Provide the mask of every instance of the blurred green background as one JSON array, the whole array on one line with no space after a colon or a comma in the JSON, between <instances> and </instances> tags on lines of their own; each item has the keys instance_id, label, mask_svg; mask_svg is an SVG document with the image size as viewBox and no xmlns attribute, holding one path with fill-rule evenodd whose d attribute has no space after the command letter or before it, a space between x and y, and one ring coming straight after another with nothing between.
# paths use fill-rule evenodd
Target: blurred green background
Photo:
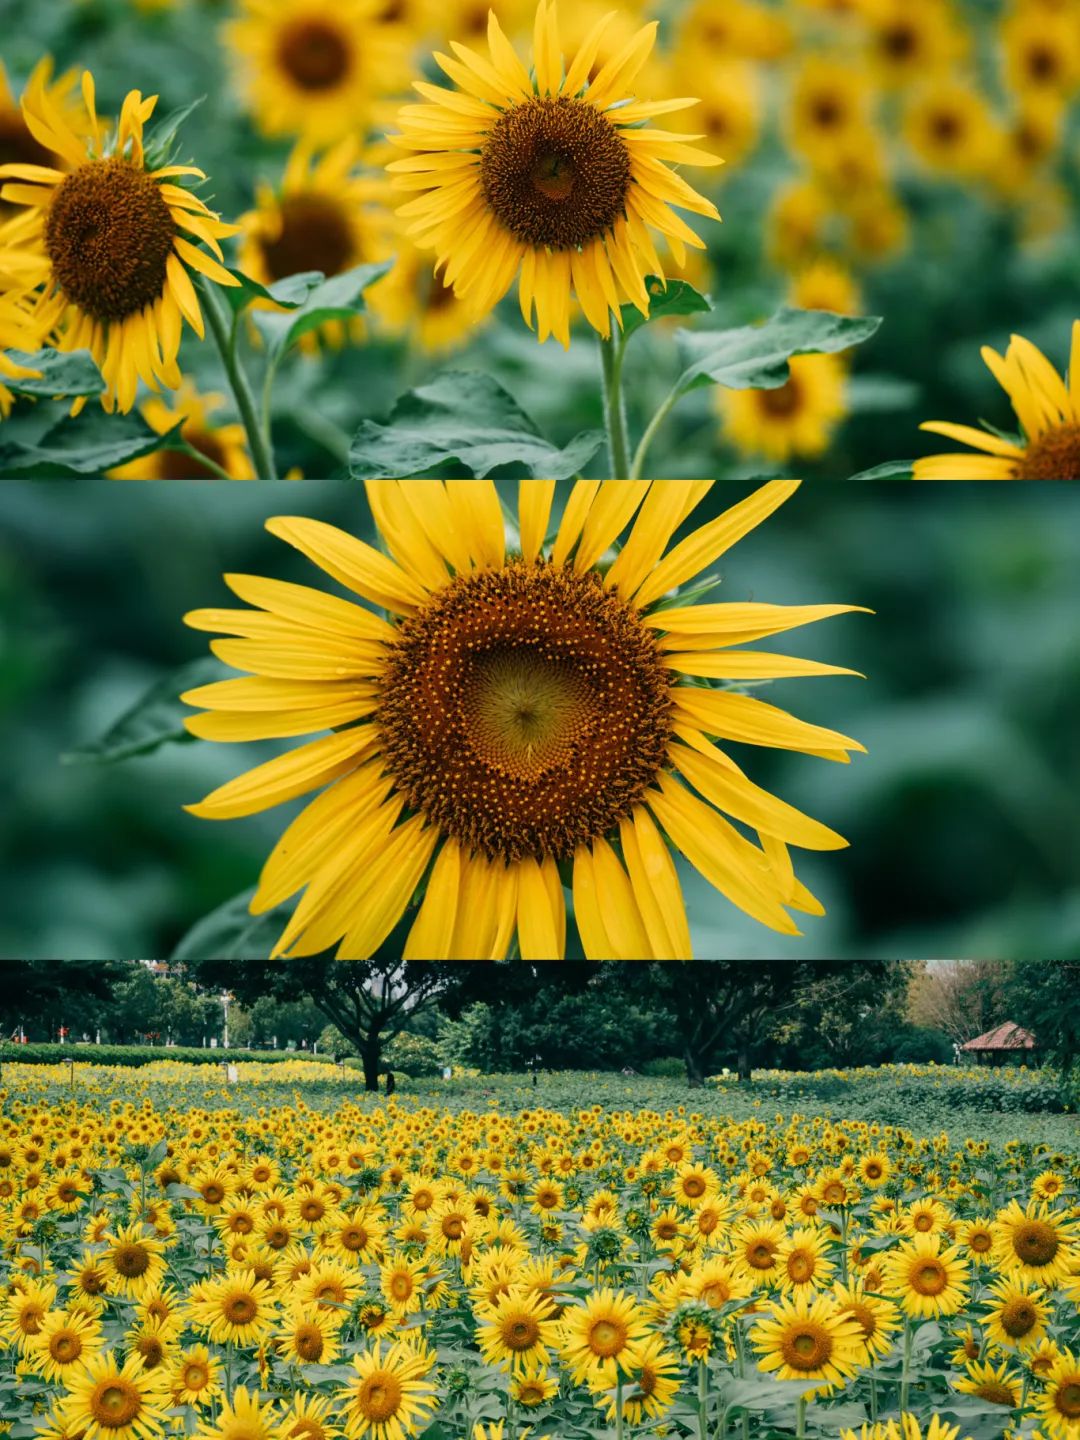
<instances>
[{"instance_id":1,"label":"blurred green background","mask_svg":"<svg viewBox=\"0 0 1080 1440\"><path fill-rule=\"evenodd\" d=\"M705 263L688 276L715 301L709 327L758 322L785 301L794 271L821 255L844 265L862 291L862 313L884 316L884 326L856 355L844 419L824 456L779 466L738 453L720 437L712 389L697 390L682 402L656 439L649 467L652 474L749 476L785 472L831 479L950 448L917 430L920 420L980 421L1015 431L1015 417L978 354L984 343L1003 350L1012 331L1028 336L1063 369L1080 289L1080 110L1076 75L1055 102L1062 115L1050 149L1010 189L1005 158L988 161L979 175L954 174L921 161L904 139L905 105L918 86L884 87L868 59L862 21L875 12L872 6L781 1L733 10L728 41L700 51L701 71L674 94L702 94L723 109L732 81L709 65L749 66L757 109L745 155L716 135L707 143L729 161L721 170L687 172L717 202L725 223L696 225L709 247ZM129 87L161 95L159 114L206 96L183 127L181 148L211 177L204 193L230 222L252 206L259 182L278 185L291 142L261 137L230 76L219 28L239 7L221 0L5 0L4 59L17 89L43 53L52 53L59 67L91 67L102 113L115 113ZM363 347L292 360L275 396L274 427L282 475L293 465L316 477L343 473L346 442L364 418L385 419L396 397L444 367L479 369L498 377L548 438L562 446L581 430L602 425L597 347L587 330L577 331L568 355L553 341L541 347L522 324L512 292L493 323L477 328L450 354L426 355L397 338L374 334ZM826 197L823 234L800 256L779 263L771 212L778 195L813 175L793 133L791 97L805 63L822 54L838 61L873 93L873 117L857 158L872 171L880 148L883 178L836 184ZM910 0L910 15L940 8L963 38L961 58L916 77L930 86L970 78L986 105L990 140L1003 146L1040 95L1016 92L1003 80L1002 24L1016 7L993 0L950 0L941 7ZM669 324L650 327L635 340L625 374L631 429L638 436L679 371ZM881 255L861 253L843 238L845 204L863 198L872 210L880 186L880 210L898 207L907 238ZM692 0L621 6L620 23L658 18L661 69L641 83L668 84L667 60L685 40ZM409 52L414 74L441 79L430 59L462 22L454 7L420 6ZM205 390L224 390L214 347L185 337L183 368ZM744 13L785 28L775 56L755 56ZM515 37L526 33L533 6L513 0L493 0ZM565 6L568 32L593 14ZM1061 0L1061 17L1075 15L1075 0ZM689 111L686 126L707 123ZM604 473L602 454L589 473Z\"/></svg>"},{"instance_id":2,"label":"blurred green background","mask_svg":"<svg viewBox=\"0 0 1080 1440\"><path fill-rule=\"evenodd\" d=\"M799 873L828 909L797 941L777 937L746 919L687 867L682 867L697 955L706 958L960 957L1066 959L1080 949L1080 486L970 484L841 486L809 484L721 561L723 600L867 604L877 615L846 615L780 638L772 647L852 667L868 675L778 681L762 692L772 702L860 739L870 751L846 766L769 751L731 751L753 778L845 834L852 848L825 855L797 853ZM287 816L282 812L219 824L193 819L180 807L273 753L275 745L168 744L151 756L110 766L60 764L61 754L98 736L157 679L206 652L207 637L182 626L188 608L231 603L221 572L249 572L320 584L320 572L261 529L267 515L294 513L321 517L374 540L363 487L342 481L264 484L11 482L0 485L0 724L6 797L0 808L0 956L164 958L198 918L250 885ZM746 486L717 483L691 519L699 524L742 496Z\"/></svg>"}]
</instances>

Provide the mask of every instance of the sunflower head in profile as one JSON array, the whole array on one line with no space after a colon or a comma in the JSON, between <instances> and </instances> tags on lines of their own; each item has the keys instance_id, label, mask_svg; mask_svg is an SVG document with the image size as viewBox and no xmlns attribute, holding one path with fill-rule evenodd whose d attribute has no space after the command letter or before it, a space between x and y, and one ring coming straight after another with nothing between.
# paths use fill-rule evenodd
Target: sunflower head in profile
<instances>
[{"instance_id":1,"label":"sunflower head in profile","mask_svg":"<svg viewBox=\"0 0 1080 1440\"><path fill-rule=\"evenodd\" d=\"M919 428L965 444L982 453L954 453L925 457L914 462L915 480L1080 480L1080 319L1073 322L1069 368L1063 378L1037 346L1019 335L1012 335L1004 356L985 345L981 352L984 361L1009 398L1022 430L1015 440L995 431L941 421L925 421Z\"/></svg>"},{"instance_id":2,"label":"sunflower head in profile","mask_svg":"<svg viewBox=\"0 0 1080 1440\"><path fill-rule=\"evenodd\" d=\"M715 207L670 167L674 164L714 165L718 159L689 142L697 137L651 129L645 121L696 103L682 98L652 102L635 99L633 84L655 45L656 21L643 27L598 68L593 69L613 15L602 15L565 64L554 6L542 0L536 12L531 72L506 38L493 11L488 15L487 56L451 40L452 55L434 55L454 89L418 81L413 85L425 103L403 107L398 116L401 133L389 138L409 155L388 165L398 189L419 193L399 210L418 246L434 251L444 279L479 318L492 310L518 276L521 313L543 342L550 334L568 346L571 294L575 295L589 324L603 337L611 334L611 315L626 301L648 314L647 274L664 275L651 231L662 234L678 265L684 262L686 245L702 248L703 242L672 207L719 219Z\"/></svg>"},{"instance_id":3,"label":"sunflower head in profile","mask_svg":"<svg viewBox=\"0 0 1080 1440\"><path fill-rule=\"evenodd\" d=\"M234 286L240 283L223 267L219 240L233 233L190 188L190 180L204 181L204 173L190 166L168 163L169 156L143 134L156 106L156 98L129 91L114 131L98 123L93 77L86 71L81 79L86 131L76 128L52 99L42 76L28 86L21 103L26 124L41 145L62 157L66 169L34 163L0 165L1 197L32 212L34 219L25 243L29 277L40 299L39 318L46 329L61 327L56 344L62 350L89 349L107 382L101 399L105 410L131 410L140 378L152 389L178 387L181 378L177 360L184 320L201 336L204 329L200 303L192 281L193 272L219 285Z\"/></svg>"},{"instance_id":4,"label":"sunflower head in profile","mask_svg":"<svg viewBox=\"0 0 1080 1440\"><path fill-rule=\"evenodd\" d=\"M224 26L223 33L238 85L261 133L271 137L294 135L320 146L365 131L378 116L379 103L403 89L407 78L407 50L402 26L394 23L385 0L241 0L237 16Z\"/></svg>"},{"instance_id":5,"label":"sunflower head in profile","mask_svg":"<svg viewBox=\"0 0 1080 1440\"><path fill-rule=\"evenodd\" d=\"M354 138L348 136L318 156L304 141L295 146L286 164L279 187L259 186L256 207L239 219L242 238L239 262L244 272L265 286L303 271L319 271L330 278L356 266L391 255L392 241L384 211L378 207L387 182L357 172L359 148ZM316 334L335 346L343 343L348 332L343 321L331 321L301 341L302 348L317 349ZM363 334L363 322L357 319L358 334Z\"/></svg>"},{"instance_id":6,"label":"sunflower head in profile","mask_svg":"<svg viewBox=\"0 0 1080 1440\"><path fill-rule=\"evenodd\" d=\"M367 494L390 556L324 522L276 517L267 527L354 593L355 600L276 580L230 574L225 583L254 609L194 611L186 623L227 636L211 644L217 657L250 675L190 690L183 699L207 712L187 719L188 730L201 738L236 742L330 732L221 787L190 811L207 819L239 818L322 789L287 829L264 867L252 911L262 913L304 891L273 953L368 958L385 940L420 890L424 898L403 948L406 958L502 958L516 935L524 959L563 957L567 917L564 886L571 886L581 943L588 958L690 958L686 910L666 835L707 880L749 915L784 934L798 934L788 909L819 915L822 907L794 876L788 847L839 849L842 838L754 784L715 741L791 750L845 763L858 743L740 691L748 679L849 673L815 661L733 647L858 607L659 603L665 595L703 571L793 494L798 482L768 483L667 549L713 482L579 481L570 489L553 541L546 541L556 482L520 481L517 531L508 547L498 492L491 481L371 481ZM611 564L597 564L629 525L629 535Z\"/></svg>"}]
</instances>

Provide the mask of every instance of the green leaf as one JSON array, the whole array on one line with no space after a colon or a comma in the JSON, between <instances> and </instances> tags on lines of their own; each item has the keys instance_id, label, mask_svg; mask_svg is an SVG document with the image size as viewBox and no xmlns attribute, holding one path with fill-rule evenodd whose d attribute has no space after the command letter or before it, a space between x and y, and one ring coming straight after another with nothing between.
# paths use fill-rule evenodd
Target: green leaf
<instances>
[{"instance_id":1,"label":"green leaf","mask_svg":"<svg viewBox=\"0 0 1080 1440\"><path fill-rule=\"evenodd\" d=\"M165 434L159 434L137 413L111 416L95 405L76 417L66 417L34 442L22 443L17 432L9 434L11 422L6 422L0 442L0 463L6 471L14 473L34 471L52 475L75 474L96 475L143 456L179 443L182 424L178 424Z\"/></svg>"},{"instance_id":2,"label":"green leaf","mask_svg":"<svg viewBox=\"0 0 1080 1440\"><path fill-rule=\"evenodd\" d=\"M64 764L99 764L112 763L153 752L166 742L190 742L194 737L184 728L183 719L192 711L179 700L181 692L222 678L225 670L216 659L205 657L192 662L160 679L99 738L64 754L61 759Z\"/></svg>"},{"instance_id":3,"label":"green leaf","mask_svg":"<svg viewBox=\"0 0 1080 1440\"><path fill-rule=\"evenodd\" d=\"M651 274L645 278L645 285L650 297L650 313L645 317L634 305L628 304L621 306L623 335L627 338L645 325L655 320L710 311L712 307L711 302L685 281L672 279L665 285L663 280Z\"/></svg>"},{"instance_id":4,"label":"green leaf","mask_svg":"<svg viewBox=\"0 0 1080 1440\"><path fill-rule=\"evenodd\" d=\"M168 1138L163 1136L152 1148L144 1159L142 1167L147 1172L157 1168L167 1158L168 1148Z\"/></svg>"},{"instance_id":5,"label":"green leaf","mask_svg":"<svg viewBox=\"0 0 1080 1440\"><path fill-rule=\"evenodd\" d=\"M88 351L64 353L49 348L33 352L7 351L7 359L18 365L27 367L39 373L40 378L4 376L4 385L14 394L43 398L87 396L99 396L105 387L103 377Z\"/></svg>"},{"instance_id":6,"label":"green leaf","mask_svg":"<svg viewBox=\"0 0 1080 1440\"><path fill-rule=\"evenodd\" d=\"M852 481L911 480L914 461L890 461L847 478Z\"/></svg>"},{"instance_id":7,"label":"green leaf","mask_svg":"<svg viewBox=\"0 0 1080 1440\"><path fill-rule=\"evenodd\" d=\"M882 324L880 317L848 317L820 311L806 311L784 306L763 324L722 331L678 331L677 338L685 369L676 385L680 393L711 383L733 389L778 389L790 376L788 361L795 355L841 352L870 338Z\"/></svg>"},{"instance_id":8,"label":"green leaf","mask_svg":"<svg viewBox=\"0 0 1080 1440\"><path fill-rule=\"evenodd\" d=\"M147 170L152 170L162 167L171 157L170 153L180 130L188 118L205 100L206 96L200 96L183 106L170 111L149 129L144 139L144 151Z\"/></svg>"},{"instance_id":9,"label":"green leaf","mask_svg":"<svg viewBox=\"0 0 1080 1440\"><path fill-rule=\"evenodd\" d=\"M445 371L426 384L399 397L387 424L364 420L354 439L350 453L351 473L356 478L413 477L455 461L477 477L489 476L497 469L512 466L535 478L564 479L575 476L605 441L602 430L582 431L562 450L541 437L534 423L496 379L476 371Z\"/></svg>"},{"instance_id":10,"label":"green leaf","mask_svg":"<svg viewBox=\"0 0 1080 1440\"><path fill-rule=\"evenodd\" d=\"M289 912L286 907L278 907L265 915L253 916L248 907L255 890L249 889L228 901L197 922L180 941L170 958L174 961L212 959L233 960L266 960L284 925Z\"/></svg>"},{"instance_id":11,"label":"green leaf","mask_svg":"<svg viewBox=\"0 0 1080 1440\"><path fill-rule=\"evenodd\" d=\"M268 360L273 365L304 336L329 321L351 319L364 309L364 291L385 275L394 263L393 258L380 262L361 265L322 281L310 291L299 306L285 314L270 310L259 310L254 313L255 324L268 344Z\"/></svg>"},{"instance_id":12,"label":"green leaf","mask_svg":"<svg viewBox=\"0 0 1080 1440\"><path fill-rule=\"evenodd\" d=\"M325 277L322 271L300 272L277 281L267 287L238 269L229 268L229 273L240 282L238 286L225 288L225 293L234 312L242 311L256 299L268 300L279 306L292 310L299 308L313 291L324 282Z\"/></svg>"}]
</instances>

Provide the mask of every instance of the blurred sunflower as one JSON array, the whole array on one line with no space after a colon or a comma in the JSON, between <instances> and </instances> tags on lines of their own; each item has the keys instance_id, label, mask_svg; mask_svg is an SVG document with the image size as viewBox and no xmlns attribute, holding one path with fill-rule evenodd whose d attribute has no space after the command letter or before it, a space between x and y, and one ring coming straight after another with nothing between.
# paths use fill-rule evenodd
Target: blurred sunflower
<instances>
[{"instance_id":1,"label":"blurred sunflower","mask_svg":"<svg viewBox=\"0 0 1080 1440\"><path fill-rule=\"evenodd\" d=\"M12 392L3 382L5 376L10 379L26 379L40 376L40 372L14 360L5 351L27 352L38 349L43 336L24 292L0 290L0 417L6 417L10 412L14 399Z\"/></svg>"},{"instance_id":2,"label":"blurred sunflower","mask_svg":"<svg viewBox=\"0 0 1080 1440\"><path fill-rule=\"evenodd\" d=\"M1029 340L1014 334L1003 358L989 346L981 348L982 359L1008 395L1023 432L1015 440L1000 433L942 421L924 422L919 428L971 446L983 454L948 454L925 457L915 461L913 474L916 480L1067 480L1080 479L1080 320L1073 323L1070 365L1063 379L1048 360Z\"/></svg>"},{"instance_id":3,"label":"blurred sunflower","mask_svg":"<svg viewBox=\"0 0 1080 1440\"><path fill-rule=\"evenodd\" d=\"M115 132L103 132L97 118L93 77L85 71L81 82L89 133L79 133L50 96L42 76L28 86L22 105L27 126L40 144L64 157L68 171L37 164L0 165L3 199L32 208L36 221L26 244L32 279L41 292L40 321L48 330L63 323L56 345L64 351L89 349L107 382L101 401L106 411L132 409L140 377L151 389L178 387L181 378L177 360L184 319L201 337L204 323L191 272L224 286L240 284L222 265L219 239L234 233L180 179L185 176L206 177L195 167L160 163L168 157L144 148L144 129L155 108L156 98L129 91Z\"/></svg>"},{"instance_id":4,"label":"blurred sunflower","mask_svg":"<svg viewBox=\"0 0 1080 1440\"><path fill-rule=\"evenodd\" d=\"M781 461L794 457L813 458L824 454L836 429L848 411L845 396L845 368L840 358L834 354L798 355L790 360L788 381L776 388L736 390L716 387L715 404L721 415L725 437L743 454Z\"/></svg>"},{"instance_id":5,"label":"blurred sunflower","mask_svg":"<svg viewBox=\"0 0 1080 1440\"><path fill-rule=\"evenodd\" d=\"M627 300L647 315L646 275L664 273L649 229L662 233L677 263L684 261L686 244L701 249L704 244L672 207L719 219L715 207L669 167L673 164L715 165L717 158L687 142L693 137L652 129L641 122L692 105L692 100L635 101L631 87L654 46L657 22L644 26L594 74L590 72L612 16L602 16L565 69L554 7L541 0L535 19L532 74L525 68L491 11L488 26L488 58L452 40L453 58L437 52L436 61L457 88L451 90L418 80L413 86L427 103L403 107L398 118L402 133L390 137L398 147L415 153L389 164L396 189L424 192L399 210L418 246L434 250L444 278L478 318L492 310L518 276L521 314L543 342L550 334L568 346L571 294L575 294L589 323L602 337L610 334L612 314Z\"/></svg>"},{"instance_id":6,"label":"blurred sunflower","mask_svg":"<svg viewBox=\"0 0 1080 1440\"><path fill-rule=\"evenodd\" d=\"M259 128L266 136L296 135L316 144L330 143L347 136L362 136L379 114L379 102L403 89L407 78L407 51L400 26L385 22L386 0L240 0L239 14L222 28L239 86Z\"/></svg>"},{"instance_id":7,"label":"blurred sunflower","mask_svg":"<svg viewBox=\"0 0 1080 1440\"><path fill-rule=\"evenodd\" d=\"M351 137L338 142L317 159L308 144L297 144L289 156L279 187L259 185L255 207L237 221L242 234L239 268L264 286L304 271L319 271L329 277L392 254L392 242L384 214L377 205L386 184L357 171L359 145ZM335 345L343 343L347 332L342 321L332 321L321 327L317 334ZM315 333L305 339L310 350L318 346Z\"/></svg>"},{"instance_id":8,"label":"blurred sunflower","mask_svg":"<svg viewBox=\"0 0 1080 1440\"><path fill-rule=\"evenodd\" d=\"M443 268L432 264L431 256L417 248L406 236L402 235L395 241L396 259L393 270L365 296L369 309L388 333L408 335L423 352L434 353L450 350L462 345L476 333L478 325L467 305L443 279Z\"/></svg>"},{"instance_id":9,"label":"blurred sunflower","mask_svg":"<svg viewBox=\"0 0 1080 1440\"><path fill-rule=\"evenodd\" d=\"M508 553L498 493L491 481L369 481L368 501L394 559L332 526L306 518L275 517L266 527L389 618L318 590L257 577L228 575L225 583L255 610L198 610L185 617L190 626L235 637L211 642L219 658L251 675L190 690L183 700L208 711L186 721L191 734L218 741L246 741L335 730L226 784L189 810L205 819L239 818L324 788L288 827L264 867L251 910L260 914L305 889L273 954L315 954L335 945L340 958L368 958L400 919L434 861L404 952L409 958L500 958L516 930L525 959L562 957L565 947L564 883L572 884L579 930L589 958L690 958L688 928L677 873L658 825L708 881L754 918L786 935L799 933L784 908L824 913L793 873L787 846L833 850L842 838L754 785L708 737L809 753L845 763L858 743L735 690L700 683L849 672L815 662L729 648L858 607L733 604L655 608L660 598L700 573L792 495L799 482L770 482L663 553L713 482L576 482L549 550L544 544L556 482L522 481L519 490L519 553ZM640 509L629 535L605 574L595 567ZM758 833L756 845L720 812Z\"/></svg>"},{"instance_id":10,"label":"blurred sunflower","mask_svg":"<svg viewBox=\"0 0 1080 1440\"><path fill-rule=\"evenodd\" d=\"M191 479L215 477L223 469L232 479L255 479L255 473L247 449L244 427L239 423L217 424L212 419L213 412L225 404L225 396L214 392L200 394L191 381L185 379L170 401L151 396L141 408L141 413L153 430L163 436L180 424L180 437L210 463L202 466L190 456L178 451L162 449L107 472L112 479Z\"/></svg>"},{"instance_id":11,"label":"blurred sunflower","mask_svg":"<svg viewBox=\"0 0 1080 1440\"><path fill-rule=\"evenodd\" d=\"M0 59L0 164L28 164L63 169L67 168L64 156L41 142L32 131L23 113L21 104L12 87L4 65ZM27 90L43 88L55 108L63 113L71 127L85 133L85 114L75 98L79 80L75 71L69 71L54 81L52 57L45 56L36 65L26 86ZM0 220L18 208L0 199Z\"/></svg>"},{"instance_id":12,"label":"blurred sunflower","mask_svg":"<svg viewBox=\"0 0 1080 1440\"><path fill-rule=\"evenodd\" d=\"M799 309L818 310L844 315L857 315L861 313L862 297L860 288L849 268L835 258L822 256L801 268L791 281L787 299L789 304Z\"/></svg>"},{"instance_id":13,"label":"blurred sunflower","mask_svg":"<svg viewBox=\"0 0 1080 1440\"><path fill-rule=\"evenodd\" d=\"M906 142L930 171L964 180L978 179L999 159L1001 135L983 95L971 85L955 80L944 80L917 89L905 106L903 126Z\"/></svg>"}]
</instances>

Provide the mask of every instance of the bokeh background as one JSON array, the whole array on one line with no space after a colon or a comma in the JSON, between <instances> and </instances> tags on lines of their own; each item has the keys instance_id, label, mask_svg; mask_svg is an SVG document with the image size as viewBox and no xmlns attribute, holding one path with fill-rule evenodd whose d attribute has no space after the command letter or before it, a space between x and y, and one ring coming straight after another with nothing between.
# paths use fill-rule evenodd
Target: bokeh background
<instances>
[{"instance_id":1,"label":"bokeh background","mask_svg":"<svg viewBox=\"0 0 1080 1440\"><path fill-rule=\"evenodd\" d=\"M718 202L725 223L701 222L709 253L688 268L686 277L715 299L713 324L736 325L760 320L785 301L884 316L880 334L858 351L824 454L792 457L802 473L832 479L944 448L916 430L920 420L937 418L1016 429L1013 415L978 355L983 343L1002 349L1011 331L1026 334L1063 368L1080 287L1080 120L1080 2L1067 0L636 0L618 8L613 42L653 17L659 21L659 48L637 84L641 95L699 95L706 104L658 123L705 132L708 146L728 160L723 169L690 174ZM512 295L491 324L465 329L417 256L406 255L390 285L397 299L370 324L361 344L294 360L279 389L274 422L283 464L318 477L342 472L348 440L364 417L385 418L395 397L450 364L494 373L557 444L601 422L596 347L587 331L576 336L568 358L553 341L540 348L521 322ZM259 184L278 187L295 133L270 134L242 79L254 72L220 28L244 8L235 0L4 0L4 61L15 93L44 53L58 68L91 67L103 113L115 112L129 86L161 95L160 113L206 96L183 129L183 148L211 177L206 192L229 221L251 209ZM365 110L342 106L340 130L367 144L365 168L376 177L395 110L411 76L437 77L430 56L453 38L475 43L486 19L486 0L387 0L386 5L324 7L367 50L390 41L394 51ZM685 399L655 442L652 473L756 475L770 466L721 435L711 389ZM671 334L653 326L635 341L626 376L632 427L639 433L678 371ZM187 337L184 365L203 390L223 389L214 353ZM607 2L578 0L562 7L566 43L576 43ZM527 39L532 0L494 0L508 33ZM389 198L368 198L372 235L392 222ZM380 254L403 249L399 232L371 241ZM424 348L436 332L450 343L436 353ZM0 153L11 113L0 106Z\"/></svg>"},{"instance_id":2,"label":"bokeh background","mask_svg":"<svg viewBox=\"0 0 1080 1440\"><path fill-rule=\"evenodd\" d=\"M965 957L1066 959L1080 954L1080 488L1040 483L905 485L808 485L721 561L721 600L867 604L876 614L843 616L778 639L773 647L852 667L868 678L825 677L774 682L764 698L862 740L870 752L847 766L759 750L736 755L752 778L841 831L852 847L825 856L798 852L799 872L829 912L793 941L754 926L687 867L681 868L697 955L707 958ZM344 482L236 483L8 482L0 486L0 739L6 795L0 809L0 954L28 957L167 957L197 919L252 884L290 809L219 825L190 817L180 807L275 752L275 742L238 746L190 741L112 766L61 764L61 755L98 737L157 680L206 653L206 636L184 629L180 616L191 607L232 603L220 577L234 570L317 584L325 577L261 528L267 515L295 513L320 517L374 540L362 486ZM692 518L702 522L742 496L746 486L716 484Z\"/></svg>"}]
</instances>

